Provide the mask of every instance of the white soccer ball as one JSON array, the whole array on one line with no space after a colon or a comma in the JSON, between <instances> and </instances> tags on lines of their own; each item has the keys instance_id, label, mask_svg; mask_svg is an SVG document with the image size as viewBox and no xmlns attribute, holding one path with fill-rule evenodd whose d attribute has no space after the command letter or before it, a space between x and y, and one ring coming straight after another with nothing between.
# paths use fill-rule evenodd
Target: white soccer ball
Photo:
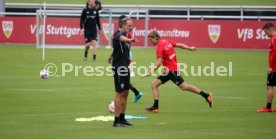
<instances>
[{"instance_id":1,"label":"white soccer ball","mask_svg":"<svg viewBox=\"0 0 276 139\"><path fill-rule=\"evenodd\" d=\"M43 79L47 79L49 76L49 72L46 70L44 69L40 71L40 78Z\"/></svg>"},{"instance_id":2,"label":"white soccer ball","mask_svg":"<svg viewBox=\"0 0 276 139\"><path fill-rule=\"evenodd\" d=\"M111 101L109 105L108 104L108 108L109 112L114 113L115 112L115 108L114 101Z\"/></svg>"}]
</instances>

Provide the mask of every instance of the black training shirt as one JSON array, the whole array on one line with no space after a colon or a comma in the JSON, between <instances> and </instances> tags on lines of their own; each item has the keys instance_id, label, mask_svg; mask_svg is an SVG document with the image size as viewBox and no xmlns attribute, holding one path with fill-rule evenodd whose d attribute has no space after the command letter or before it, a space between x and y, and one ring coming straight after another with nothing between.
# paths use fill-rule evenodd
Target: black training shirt
<instances>
[{"instance_id":1,"label":"black training shirt","mask_svg":"<svg viewBox=\"0 0 276 139\"><path fill-rule=\"evenodd\" d=\"M84 28L86 30L91 30L95 29L96 25L97 25L99 30L101 30L101 28L99 16L99 11L95 8L89 8L87 5L87 7L83 9L80 20L80 28L82 29Z\"/></svg>"},{"instance_id":2,"label":"black training shirt","mask_svg":"<svg viewBox=\"0 0 276 139\"><path fill-rule=\"evenodd\" d=\"M113 51L112 55L113 57L112 66L116 68L120 67L121 66L128 67L129 65L129 50L128 43L122 42L119 40L121 36L125 36L126 38L126 32L125 34L122 30L118 30L118 31L114 33L113 40L112 39L113 47Z\"/></svg>"}]
</instances>

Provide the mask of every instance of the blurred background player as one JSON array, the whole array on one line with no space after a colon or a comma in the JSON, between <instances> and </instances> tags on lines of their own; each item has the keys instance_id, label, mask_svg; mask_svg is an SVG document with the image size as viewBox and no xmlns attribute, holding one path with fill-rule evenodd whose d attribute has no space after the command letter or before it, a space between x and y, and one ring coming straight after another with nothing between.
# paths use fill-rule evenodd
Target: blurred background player
<instances>
[{"instance_id":1,"label":"blurred background player","mask_svg":"<svg viewBox=\"0 0 276 139\"><path fill-rule=\"evenodd\" d=\"M276 112L276 109L272 109L272 103L274 95L273 85L274 86L276 86L276 35L274 25L271 23L267 23L263 28L264 31L266 35L270 38L271 38L271 41L269 45L269 63L268 68L267 85L267 105L261 109L256 111L259 112Z\"/></svg>"},{"instance_id":2,"label":"blurred background player","mask_svg":"<svg viewBox=\"0 0 276 139\"><path fill-rule=\"evenodd\" d=\"M130 18L125 18L120 21L121 28L122 29L120 29L114 33L112 42L113 46L113 50L112 55L110 59L112 59L112 69L114 74L114 78L115 90L116 91L115 96L114 103L115 101L115 117L113 125L113 127L120 127L131 126L132 124L128 122L125 118L125 113L127 105L127 101L129 90L130 78L130 74L128 66L129 66L129 50L128 43L138 41L134 38L130 39L126 36L132 26L132 22Z\"/></svg>"},{"instance_id":3,"label":"blurred background player","mask_svg":"<svg viewBox=\"0 0 276 139\"><path fill-rule=\"evenodd\" d=\"M143 93L139 91L130 83L129 88L130 86L130 88L133 92L135 95L135 99L134 97L133 103L137 103L143 95ZM129 64L133 63L132 62L132 57L131 48L131 44L130 42L128 43L127 44L129 48ZM123 19L127 18L127 16L123 15L122 14L119 18L119 28L121 28L122 27L121 23ZM128 33L126 34L127 38L131 39L132 38L131 33L132 29L132 25L129 29L130 29ZM130 70L130 76L132 77L134 73L134 72ZM109 63L111 63L112 59L112 57L109 58Z\"/></svg>"},{"instance_id":4,"label":"blurred background player","mask_svg":"<svg viewBox=\"0 0 276 139\"><path fill-rule=\"evenodd\" d=\"M95 0L88 0L87 3L86 7L83 10L80 19L80 27L82 31L83 33L84 31L85 43L86 43L85 45L84 60L87 61L87 57L88 51L91 45L93 48L93 61L97 60L96 59L96 53L97 45L96 47L97 35L99 30L101 30L100 20L99 15L99 11L96 7L96 5ZM98 26L98 30L97 29Z\"/></svg>"},{"instance_id":5,"label":"blurred background player","mask_svg":"<svg viewBox=\"0 0 276 139\"><path fill-rule=\"evenodd\" d=\"M183 90L186 91L190 91L199 95L200 95L205 98L211 108L213 106L212 93L206 93L203 91L194 86L188 84L184 82L183 78L181 76L177 65L177 61L176 54L174 48L175 47L192 51L196 51L196 47L190 47L184 44L172 42L173 41L162 40L159 35L157 31L151 31L148 36L149 42L151 42L156 48L156 62L154 67L145 77L152 75L162 64L165 68L165 72L152 82L152 90L154 98L154 103L152 106L145 108L148 112L155 112L155 113L159 112L159 92L158 88L160 85L165 83L170 80L178 86Z\"/></svg>"}]
</instances>

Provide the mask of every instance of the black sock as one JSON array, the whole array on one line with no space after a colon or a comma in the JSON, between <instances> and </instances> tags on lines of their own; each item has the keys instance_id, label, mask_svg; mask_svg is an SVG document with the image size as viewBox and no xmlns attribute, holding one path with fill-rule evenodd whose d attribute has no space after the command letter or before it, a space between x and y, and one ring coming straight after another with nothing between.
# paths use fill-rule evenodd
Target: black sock
<instances>
[{"instance_id":1,"label":"black sock","mask_svg":"<svg viewBox=\"0 0 276 139\"><path fill-rule=\"evenodd\" d=\"M85 50L84 57L87 57L88 51L89 50Z\"/></svg>"},{"instance_id":2,"label":"black sock","mask_svg":"<svg viewBox=\"0 0 276 139\"><path fill-rule=\"evenodd\" d=\"M209 94L202 91L201 90L200 95L203 96L205 98L206 98L210 95Z\"/></svg>"},{"instance_id":3,"label":"black sock","mask_svg":"<svg viewBox=\"0 0 276 139\"><path fill-rule=\"evenodd\" d=\"M93 60L96 60L96 55L94 53L93 58Z\"/></svg>"},{"instance_id":4,"label":"black sock","mask_svg":"<svg viewBox=\"0 0 276 139\"><path fill-rule=\"evenodd\" d=\"M120 118L119 116L120 120L121 121L125 121L125 114L120 114Z\"/></svg>"},{"instance_id":5,"label":"black sock","mask_svg":"<svg viewBox=\"0 0 276 139\"><path fill-rule=\"evenodd\" d=\"M267 106L266 106L269 110L271 107L272 103L267 103Z\"/></svg>"},{"instance_id":6,"label":"black sock","mask_svg":"<svg viewBox=\"0 0 276 139\"><path fill-rule=\"evenodd\" d=\"M114 123L118 123L120 119L119 117L115 117L114 122Z\"/></svg>"},{"instance_id":7,"label":"black sock","mask_svg":"<svg viewBox=\"0 0 276 139\"><path fill-rule=\"evenodd\" d=\"M158 109L158 104L159 106L158 102L159 104L159 100L154 100L154 104L153 107Z\"/></svg>"},{"instance_id":8,"label":"black sock","mask_svg":"<svg viewBox=\"0 0 276 139\"><path fill-rule=\"evenodd\" d=\"M134 92L134 93L136 97L139 93L139 91L137 89L133 87L133 88L130 89Z\"/></svg>"}]
</instances>

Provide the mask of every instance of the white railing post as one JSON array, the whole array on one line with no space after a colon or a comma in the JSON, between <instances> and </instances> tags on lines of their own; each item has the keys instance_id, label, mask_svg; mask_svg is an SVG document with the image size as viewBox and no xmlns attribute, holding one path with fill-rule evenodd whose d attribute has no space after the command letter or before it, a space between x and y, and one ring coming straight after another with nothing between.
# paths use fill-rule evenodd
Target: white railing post
<instances>
[{"instance_id":1,"label":"white railing post","mask_svg":"<svg viewBox=\"0 0 276 139\"><path fill-rule=\"evenodd\" d=\"M43 37L42 42L42 61L46 60L45 59L45 44L46 30L46 2L44 2L44 7L43 11L44 9L43 13L44 17L43 15L43 32L42 30L43 34L42 39Z\"/></svg>"},{"instance_id":2,"label":"white railing post","mask_svg":"<svg viewBox=\"0 0 276 139\"><path fill-rule=\"evenodd\" d=\"M147 38L149 31L148 27L149 21L149 11L146 12L145 23L145 36L144 40L145 38L144 43L144 47L147 48L148 46L148 38Z\"/></svg>"},{"instance_id":3,"label":"white railing post","mask_svg":"<svg viewBox=\"0 0 276 139\"><path fill-rule=\"evenodd\" d=\"M243 7L241 7L240 10L241 19L239 20L243 21L244 11Z\"/></svg>"},{"instance_id":4,"label":"white railing post","mask_svg":"<svg viewBox=\"0 0 276 139\"><path fill-rule=\"evenodd\" d=\"M109 14L109 31L110 35L109 40L109 46L112 46L112 34L113 36L112 31L112 11L110 11Z\"/></svg>"},{"instance_id":5,"label":"white railing post","mask_svg":"<svg viewBox=\"0 0 276 139\"><path fill-rule=\"evenodd\" d=\"M187 10L187 20L190 20L190 7L188 5Z\"/></svg>"},{"instance_id":6,"label":"white railing post","mask_svg":"<svg viewBox=\"0 0 276 139\"><path fill-rule=\"evenodd\" d=\"M5 0L1 0L3 1L0 1L0 12L5 12Z\"/></svg>"}]
</instances>

